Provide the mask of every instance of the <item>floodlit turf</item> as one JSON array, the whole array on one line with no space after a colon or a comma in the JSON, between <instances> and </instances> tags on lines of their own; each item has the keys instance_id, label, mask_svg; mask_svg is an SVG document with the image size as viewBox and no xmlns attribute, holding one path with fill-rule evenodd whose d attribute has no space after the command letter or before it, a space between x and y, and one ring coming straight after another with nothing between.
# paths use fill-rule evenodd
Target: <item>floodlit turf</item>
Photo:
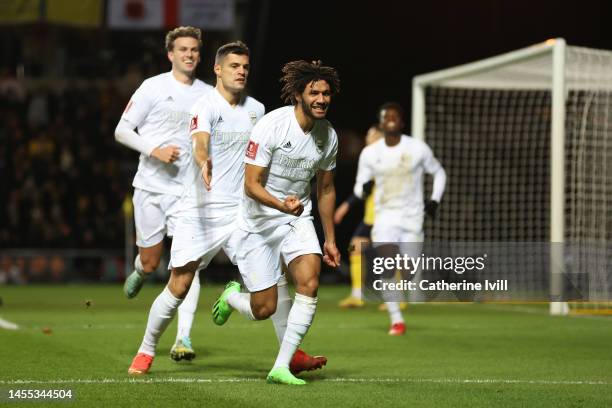
<instances>
[{"instance_id":1,"label":"floodlit turf","mask_svg":"<svg viewBox=\"0 0 612 408\"><path fill-rule=\"evenodd\" d=\"M203 289L192 336L197 358L191 363L174 363L168 353L175 337L176 323L172 324L162 338L151 374L132 380L126 372L141 341L150 304L163 287L146 285L137 299L124 299L121 286L0 287L0 318L19 324L21 328L15 331L0 329L0 404L8 389L73 389L75 398L69 406L134 406L265 407L274 406L343 407L398 406L419 407L464 406L571 407L612 406L612 318L550 317L543 306L473 305L411 305L406 315L408 328L406 336L394 338L387 335L388 317L372 304L360 310L342 310L336 307L337 301L347 294L347 288L325 287L321 289L317 316L304 344L306 352L326 355L330 360L326 369L302 375L309 384L302 388L266 384L265 377L275 358L277 346L271 322L248 322L236 312L225 326L217 327L211 321L210 308L221 287Z\"/></svg>"}]
</instances>

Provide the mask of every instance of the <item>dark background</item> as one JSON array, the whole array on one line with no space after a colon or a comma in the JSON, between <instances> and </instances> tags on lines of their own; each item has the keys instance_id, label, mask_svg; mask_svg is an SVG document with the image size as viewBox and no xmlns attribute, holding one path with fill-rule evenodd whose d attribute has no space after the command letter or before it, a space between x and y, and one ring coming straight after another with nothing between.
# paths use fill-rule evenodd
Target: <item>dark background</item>
<instances>
[{"instance_id":1,"label":"dark background","mask_svg":"<svg viewBox=\"0 0 612 408\"><path fill-rule=\"evenodd\" d=\"M295 59L320 59L341 71L342 93L335 101L330 117L336 126L352 128L364 131L375 119L375 111L384 101L397 100L410 112L412 78L417 75L485 58L541 42L551 38L562 37L571 45L608 49L612 48L612 1L534 1L482 0L392 1L379 0L347 2L335 1L326 2L319 7L315 3L271 2L265 37L260 55L253 55L255 70L254 93L268 106L279 106L277 77L284 62ZM258 20L252 12L247 31L251 46L257 43Z\"/></svg>"},{"instance_id":2,"label":"dark background","mask_svg":"<svg viewBox=\"0 0 612 408\"><path fill-rule=\"evenodd\" d=\"M24 275L18 281L90 279L121 280L125 269L122 259L124 221L121 206L126 195L132 191L131 182L136 169L138 155L114 141L113 130L131 93L142 79L170 69L163 46L165 31L115 31L105 27L86 29L40 23L0 26L0 66L3 79L19 78L25 96L20 99L3 94L0 100L0 237L0 276L12 267ZM212 60L217 47L235 38L238 31L251 49L250 93L271 110L281 106L279 79L281 67L291 59L319 60L338 69L341 77L341 93L334 100L328 116L342 138L336 180L339 203L352 189L357 155L367 128L375 122L377 108L386 101L398 101L407 110L406 133L410 130L411 86L413 76L493 56L557 37L566 38L567 44L612 50L612 1L526 1L476 0L315 2L244 0L236 3L242 26L231 32L204 31L204 52L198 75L212 85ZM358 207L338 228L338 243L345 257L350 237L362 214ZM30 113L41 99L46 103L47 120L33 120ZM38 262L32 251L42 249L62 250L61 255ZM73 254L67 256L66 249L107 251L91 255L94 259L80 260ZM329 273L329 279L346 279L346 275ZM31 270L41 269L39 277Z\"/></svg>"}]
</instances>

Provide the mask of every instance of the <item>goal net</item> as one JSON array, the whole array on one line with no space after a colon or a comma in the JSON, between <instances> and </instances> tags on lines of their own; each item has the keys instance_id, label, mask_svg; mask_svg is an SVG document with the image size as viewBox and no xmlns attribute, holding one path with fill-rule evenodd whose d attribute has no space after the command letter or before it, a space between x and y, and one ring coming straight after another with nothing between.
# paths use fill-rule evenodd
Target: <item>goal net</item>
<instances>
[{"instance_id":1,"label":"goal net","mask_svg":"<svg viewBox=\"0 0 612 408\"><path fill-rule=\"evenodd\" d=\"M416 77L413 82L413 136L425 139L442 163L448 175L447 188L438 217L434 222L426 221L425 229L428 240L454 242L518 243L526 253L530 247L542 249L541 243L546 243L547 257L533 256L538 262L515 267L513 282L519 292L546 292L553 313L608 313L612 307L612 131L612 52L565 45L564 39L557 39L496 57Z\"/></svg>"}]
</instances>

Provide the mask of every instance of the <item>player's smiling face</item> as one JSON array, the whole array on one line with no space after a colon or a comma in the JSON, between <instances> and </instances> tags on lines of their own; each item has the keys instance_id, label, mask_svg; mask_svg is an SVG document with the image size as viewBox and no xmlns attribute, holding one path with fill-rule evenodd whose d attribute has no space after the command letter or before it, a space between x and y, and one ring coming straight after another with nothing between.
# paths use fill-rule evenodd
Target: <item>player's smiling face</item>
<instances>
[{"instance_id":1,"label":"player's smiling face","mask_svg":"<svg viewBox=\"0 0 612 408\"><path fill-rule=\"evenodd\" d=\"M301 95L297 95L296 98L304 113L313 119L321 119L325 118L331 99L331 89L326 80L318 80L316 81L312 81L307 84Z\"/></svg>"},{"instance_id":2,"label":"player's smiling face","mask_svg":"<svg viewBox=\"0 0 612 408\"><path fill-rule=\"evenodd\" d=\"M380 127L385 133L390 134L400 134L404 126L404 123L400 113L395 109L390 108L380 111Z\"/></svg>"},{"instance_id":3,"label":"player's smiling face","mask_svg":"<svg viewBox=\"0 0 612 408\"><path fill-rule=\"evenodd\" d=\"M239 92L243 90L246 85L250 67L249 62L249 57L246 55L240 55L231 53L222 58L219 64L215 65L214 70L218 78L222 83L225 89L231 92Z\"/></svg>"},{"instance_id":4,"label":"player's smiling face","mask_svg":"<svg viewBox=\"0 0 612 408\"><path fill-rule=\"evenodd\" d=\"M196 68L200 60L200 53L198 41L197 39L190 37L179 37L175 39L172 51L168 51L168 57L172 64L173 70L177 71L188 76L194 76Z\"/></svg>"}]
</instances>

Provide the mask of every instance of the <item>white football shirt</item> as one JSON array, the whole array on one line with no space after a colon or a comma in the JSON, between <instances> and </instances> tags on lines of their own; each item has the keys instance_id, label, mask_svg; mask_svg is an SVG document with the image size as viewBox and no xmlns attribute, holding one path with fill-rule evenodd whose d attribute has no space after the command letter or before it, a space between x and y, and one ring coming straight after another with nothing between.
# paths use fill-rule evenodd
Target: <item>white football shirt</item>
<instances>
[{"instance_id":1,"label":"white football shirt","mask_svg":"<svg viewBox=\"0 0 612 408\"><path fill-rule=\"evenodd\" d=\"M157 193L162 193L180 196L183 191L183 180L189 158L188 153L191 148L189 134L190 108L199 97L214 88L197 79L190 85L184 84L175 79L171 71L146 79L132 96L121 118L127 120L134 128L138 128L139 135L151 142L157 147L163 147L169 145L178 145L181 151L179 159L169 164L163 163L156 158L140 154L138 169L133 181L133 187Z\"/></svg>"},{"instance_id":2,"label":"white football shirt","mask_svg":"<svg viewBox=\"0 0 612 408\"><path fill-rule=\"evenodd\" d=\"M364 148L360 155L354 191L356 196L362 197L363 193L362 187L364 183L374 179L376 187L374 194L375 208L375 222L382 220L397 222L403 218L423 214L424 206L423 177L425 173L433 174L442 167L427 144L422 141L406 135L402 135L399 143L391 147L386 144L384 138Z\"/></svg>"},{"instance_id":3,"label":"white football shirt","mask_svg":"<svg viewBox=\"0 0 612 408\"><path fill-rule=\"evenodd\" d=\"M244 174L244 156L246 147L254 125L262 118L265 112L264 105L253 98L247 96L238 104L232 107L216 89L198 99L191 110L190 134L205 132L210 134L209 154L212 162L212 171L211 190L207 191L203 182L200 169L194 159L190 160L185 188L185 196L181 199L178 210L185 214L207 218L215 218L222 217L237 211L243 194Z\"/></svg>"},{"instance_id":4,"label":"white football shirt","mask_svg":"<svg viewBox=\"0 0 612 408\"><path fill-rule=\"evenodd\" d=\"M289 195L297 195L304 206L304 210L300 217L305 218L310 216L312 205L310 197L310 183L318 169L327 171L335 169L338 144L336 132L327 120L318 120L311 131L305 134L297 122L293 106L287 106L275 110L264 116L253 129L246 152L245 163L268 168L268 172L265 187L270 194L282 201ZM294 221L299 217L281 212L276 209L263 205L245 194L241 208L240 227L249 232L259 232L269 228Z\"/></svg>"}]
</instances>

